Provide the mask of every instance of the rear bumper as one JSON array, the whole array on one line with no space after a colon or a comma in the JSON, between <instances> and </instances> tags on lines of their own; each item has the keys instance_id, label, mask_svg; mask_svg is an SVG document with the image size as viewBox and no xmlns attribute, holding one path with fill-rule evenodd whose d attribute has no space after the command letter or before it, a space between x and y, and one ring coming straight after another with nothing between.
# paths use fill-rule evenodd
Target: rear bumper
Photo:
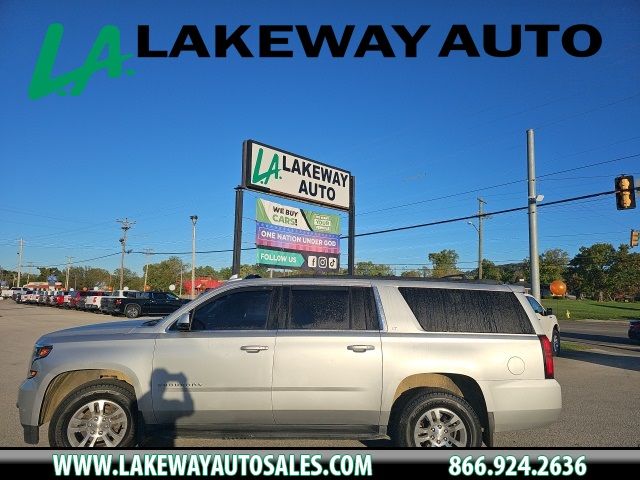
<instances>
[{"instance_id":1,"label":"rear bumper","mask_svg":"<svg viewBox=\"0 0 640 480\"><path fill-rule=\"evenodd\" d=\"M548 380L527 380L482 382L481 386L486 396L491 398L489 410L493 415L495 428L494 432L501 432L541 427L553 423L559 418L562 408L561 387L555 379Z\"/></svg>"}]
</instances>

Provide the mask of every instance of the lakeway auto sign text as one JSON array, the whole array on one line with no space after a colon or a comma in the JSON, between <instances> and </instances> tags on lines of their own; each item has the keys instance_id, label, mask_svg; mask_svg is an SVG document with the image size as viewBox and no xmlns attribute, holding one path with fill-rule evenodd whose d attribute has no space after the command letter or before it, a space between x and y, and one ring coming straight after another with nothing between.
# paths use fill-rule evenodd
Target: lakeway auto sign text
<instances>
[{"instance_id":1,"label":"lakeway auto sign text","mask_svg":"<svg viewBox=\"0 0 640 480\"><path fill-rule=\"evenodd\" d=\"M244 148L244 180L247 188L343 210L350 210L350 189L351 177L350 172L334 167L251 140L246 140Z\"/></svg>"}]
</instances>

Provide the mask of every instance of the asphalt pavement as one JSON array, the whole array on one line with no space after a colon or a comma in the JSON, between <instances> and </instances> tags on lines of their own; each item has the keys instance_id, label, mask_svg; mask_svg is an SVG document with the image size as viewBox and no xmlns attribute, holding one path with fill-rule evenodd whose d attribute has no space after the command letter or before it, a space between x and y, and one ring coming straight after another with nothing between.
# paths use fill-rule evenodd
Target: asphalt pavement
<instances>
[{"instance_id":1,"label":"asphalt pavement","mask_svg":"<svg viewBox=\"0 0 640 480\"><path fill-rule=\"evenodd\" d=\"M560 420L551 426L539 429L495 434L497 447L640 447L640 430L638 426L638 399L640 395L640 346L628 340L626 334L628 323L615 321L572 321L560 320L562 341L571 341L570 350L564 350L556 362L556 377L563 389L563 410ZM34 342L40 335L54 330L92 323L114 321L113 317L98 314L16 304L10 300L1 300L0 305L0 362L4 370L0 383L0 447L26 447L22 440L22 430L15 405L18 387L25 377ZM148 447L166 447L171 446L221 448L225 447L282 448L294 447L313 448L339 447L346 448L384 448L391 445L388 441L363 442L352 440L285 439L272 440L231 438L218 439L180 436L176 439L150 438L145 442ZM46 446L46 426L41 428L41 446Z\"/></svg>"}]
</instances>

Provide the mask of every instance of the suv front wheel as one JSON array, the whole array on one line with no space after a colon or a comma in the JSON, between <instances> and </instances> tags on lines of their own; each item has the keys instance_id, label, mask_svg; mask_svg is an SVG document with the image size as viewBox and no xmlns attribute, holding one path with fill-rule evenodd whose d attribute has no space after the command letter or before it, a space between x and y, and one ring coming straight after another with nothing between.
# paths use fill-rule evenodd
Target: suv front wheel
<instances>
[{"instance_id":1,"label":"suv front wheel","mask_svg":"<svg viewBox=\"0 0 640 480\"><path fill-rule=\"evenodd\" d=\"M54 413L49 426L49 445L54 448L127 447L135 446L137 406L135 394L120 382L114 381L96 380L77 389L68 396L58 407Z\"/></svg>"},{"instance_id":2,"label":"suv front wheel","mask_svg":"<svg viewBox=\"0 0 640 480\"><path fill-rule=\"evenodd\" d=\"M401 447L447 447L470 448L480 447L482 443L482 434L480 422L477 415L469 403L462 398L448 393L440 392L432 392L418 395L407 402L395 421L393 437L397 445Z\"/></svg>"}]
</instances>

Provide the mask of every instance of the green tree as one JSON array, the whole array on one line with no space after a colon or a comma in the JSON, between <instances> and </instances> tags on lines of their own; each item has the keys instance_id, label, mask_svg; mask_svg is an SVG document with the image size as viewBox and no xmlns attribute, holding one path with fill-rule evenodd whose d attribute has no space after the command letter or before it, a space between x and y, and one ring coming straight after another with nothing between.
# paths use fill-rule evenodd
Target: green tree
<instances>
[{"instance_id":1,"label":"green tree","mask_svg":"<svg viewBox=\"0 0 640 480\"><path fill-rule=\"evenodd\" d=\"M127 287L131 290L143 290L143 278L138 275L134 272L127 268L124 268L123 273L123 287ZM120 285L120 268L115 269L110 279L110 283L102 286L101 288L110 287L114 289L118 289Z\"/></svg>"},{"instance_id":2,"label":"green tree","mask_svg":"<svg viewBox=\"0 0 640 480\"><path fill-rule=\"evenodd\" d=\"M406 270L401 273L401 277L412 278L418 278L423 276L423 273L417 270Z\"/></svg>"},{"instance_id":3,"label":"green tree","mask_svg":"<svg viewBox=\"0 0 640 480\"><path fill-rule=\"evenodd\" d=\"M152 289L163 290L167 290L171 284L176 285L176 292L180 289L179 285L182 271L182 275L183 281L190 277L190 271L180 258L174 256L158 263L148 264L148 276L147 283Z\"/></svg>"},{"instance_id":4,"label":"green tree","mask_svg":"<svg viewBox=\"0 0 640 480\"><path fill-rule=\"evenodd\" d=\"M503 273L501 268L491 261L484 258L482 262L483 272L483 279L494 280L499 281L503 281Z\"/></svg>"},{"instance_id":5,"label":"green tree","mask_svg":"<svg viewBox=\"0 0 640 480\"><path fill-rule=\"evenodd\" d=\"M392 276L393 274L392 270L390 266L385 264L376 264L370 261L365 261L361 262L357 262L355 266L355 275L372 276Z\"/></svg>"},{"instance_id":6,"label":"green tree","mask_svg":"<svg viewBox=\"0 0 640 480\"><path fill-rule=\"evenodd\" d=\"M445 249L438 252L428 254L428 260L433 264L432 272L432 276L437 278L452 275L459 274L460 272L457 267L457 263L459 256L455 250Z\"/></svg>"},{"instance_id":7,"label":"green tree","mask_svg":"<svg viewBox=\"0 0 640 480\"><path fill-rule=\"evenodd\" d=\"M218 273L213 267L206 265L208 266L202 266L196 267L195 272L196 277L211 277L219 280Z\"/></svg>"},{"instance_id":8,"label":"green tree","mask_svg":"<svg viewBox=\"0 0 640 480\"><path fill-rule=\"evenodd\" d=\"M612 291L613 296L635 297L640 295L640 253L630 253L630 247L625 244L619 246L615 254L614 261L609 272Z\"/></svg>"},{"instance_id":9,"label":"green tree","mask_svg":"<svg viewBox=\"0 0 640 480\"><path fill-rule=\"evenodd\" d=\"M601 295L610 295L613 289L612 279L609 273L616 259L616 251L612 245L607 243L598 243L588 247L581 247L578 253L570 262L568 270L567 281L570 291L574 292L579 295L599 299Z\"/></svg>"},{"instance_id":10,"label":"green tree","mask_svg":"<svg viewBox=\"0 0 640 480\"><path fill-rule=\"evenodd\" d=\"M242 264L240 267L240 278L244 278L249 275L259 275L264 278L269 277L270 273L268 267L264 266L256 265ZM232 275L232 271L231 267L223 267L218 272L218 278L221 280L228 280ZM280 276L275 274L274 274L274 276Z\"/></svg>"},{"instance_id":11,"label":"green tree","mask_svg":"<svg viewBox=\"0 0 640 480\"><path fill-rule=\"evenodd\" d=\"M565 279L567 267L569 263L569 254L565 251L556 247L555 249L548 249L540 255L540 282L543 284L549 284L555 280L563 280Z\"/></svg>"}]
</instances>

